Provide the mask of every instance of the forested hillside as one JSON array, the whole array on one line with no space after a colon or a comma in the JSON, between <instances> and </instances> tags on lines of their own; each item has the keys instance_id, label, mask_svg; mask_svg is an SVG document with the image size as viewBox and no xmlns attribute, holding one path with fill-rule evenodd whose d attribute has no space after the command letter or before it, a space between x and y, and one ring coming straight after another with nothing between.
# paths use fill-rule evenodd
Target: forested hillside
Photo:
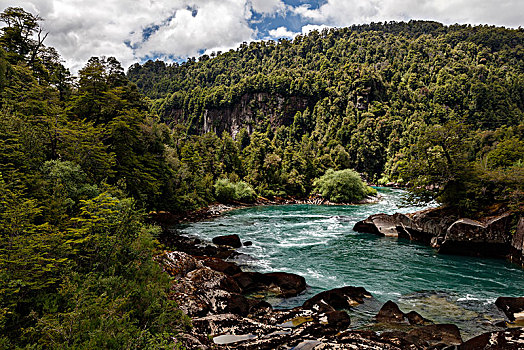
<instances>
[{"instance_id":1,"label":"forested hillside","mask_svg":"<svg viewBox=\"0 0 524 350\"><path fill-rule=\"evenodd\" d=\"M408 23L391 22L317 31L288 40L245 43L237 49L170 65L157 61L131 67L127 75L153 102L153 110L166 122L193 137L213 132L225 138L235 136L244 168L224 169L225 174L235 174L247 180L261 195L288 194L303 196L310 193L312 180L329 169L353 168L375 183L395 182L412 185L424 195L471 210L511 197L514 204L522 200L524 109L524 31L490 26L444 25L434 22L412 21Z\"/></svg>"}]
</instances>

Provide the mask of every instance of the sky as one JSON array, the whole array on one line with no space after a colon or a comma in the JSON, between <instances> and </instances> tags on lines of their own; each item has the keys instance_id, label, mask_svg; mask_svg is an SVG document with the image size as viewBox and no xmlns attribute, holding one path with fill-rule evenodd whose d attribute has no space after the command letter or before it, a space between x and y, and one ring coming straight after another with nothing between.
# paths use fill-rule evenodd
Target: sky
<instances>
[{"instance_id":1,"label":"sky","mask_svg":"<svg viewBox=\"0 0 524 350\"><path fill-rule=\"evenodd\" d=\"M433 20L448 24L486 24L517 28L524 25L524 0L289 0L0 0L0 11L11 6L22 7L27 11L45 18L41 25L49 33L45 44L56 48L64 59L64 63L74 74L93 56L115 56L125 68L136 62L142 63L150 59L160 59L171 62L238 47L243 42L283 38L292 38L298 34L325 27L342 27L358 24L386 21Z\"/></svg>"}]
</instances>

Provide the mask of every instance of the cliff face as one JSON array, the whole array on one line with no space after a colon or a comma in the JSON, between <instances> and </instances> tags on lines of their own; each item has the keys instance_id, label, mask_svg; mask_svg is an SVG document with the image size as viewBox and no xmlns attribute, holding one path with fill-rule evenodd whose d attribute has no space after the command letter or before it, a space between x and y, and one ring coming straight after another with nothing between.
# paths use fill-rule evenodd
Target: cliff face
<instances>
[{"instance_id":1,"label":"cliff face","mask_svg":"<svg viewBox=\"0 0 524 350\"><path fill-rule=\"evenodd\" d=\"M304 96L284 96L280 94L271 94L264 92L258 93L247 93L242 96L239 101L233 103L229 106L222 108L214 108L204 109L202 114L198 120L192 120L193 127L200 133L214 132L219 136L224 131L229 132L234 138L240 130L245 127L250 134L254 131L256 125L267 121L274 127L292 125L295 114L299 111L303 111L309 106L311 110L317 101ZM170 122L183 123L188 121L188 117L183 109L173 109L166 118Z\"/></svg>"}]
</instances>

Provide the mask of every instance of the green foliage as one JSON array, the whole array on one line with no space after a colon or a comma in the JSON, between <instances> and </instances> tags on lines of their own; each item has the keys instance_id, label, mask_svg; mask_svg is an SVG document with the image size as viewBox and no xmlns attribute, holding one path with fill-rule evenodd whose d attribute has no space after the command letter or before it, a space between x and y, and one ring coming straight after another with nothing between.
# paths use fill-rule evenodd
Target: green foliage
<instances>
[{"instance_id":1,"label":"green foliage","mask_svg":"<svg viewBox=\"0 0 524 350\"><path fill-rule=\"evenodd\" d=\"M324 175L314 181L315 191L318 192L321 196L335 203L349 203L359 201L368 196L376 194L376 190L368 186L363 182L358 173L351 169L347 169L335 171L332 169L328 169Z\"/></svg>"},{"instance_id":2,"label":"green foliage","mask_svg":"<svg viewBox=\"0 0 524 350\"><path fill-rule=\"evenodd\" d=\"M250 203L254 202L257 196L255 192L250 185L243 181L233 182L226 178L222 178L217 180L214 185L215 193L215 198L219 201L223 203L228 203L234 201L238 201L246 203Z\"/></svg>"},{"instance_id":3,"label":"green foliage","mask_svg":"<svg viewBox=\"0 0 524 350\"><path fill-rule=\"evenodd\" d=\"M180 188L171 182L178 166L167 150L175 146L170 130L147 113L145 100L133 84L129 83L120 65L114 58L90 60L81 73L79 84L75 86L55 50L44 46L38 17L17 8L8 8L0 16L3 25L0 35L0 340L0 348L114 348L173 348L177 333L189 326L189 320L168 297L171 280L152 258L159 251L158 229L144 225L142 208L163 207L178 210L186 203L173 204Z\"/></svg>"},{"instance_id":4,"label":"green foliage","mask_svg":"<svg viewBox=\"0 0 524 350\"><path fill-rule=\"evenodd\" d=\"M427 200L435 199L443 204L457 209L465 215L474 215L483 209L498 203L504 204L516 211L522 211L522 201L524 197L524 177L522 157L522 128L503 127L494 131L476 132L470 129L466 124L458 122L449 122L443 125L436 125L427 127L417 143L412 146L406 156L406 161L400 171L403 179L407 180L413 194Z\"/></svg>"}]
</instances>

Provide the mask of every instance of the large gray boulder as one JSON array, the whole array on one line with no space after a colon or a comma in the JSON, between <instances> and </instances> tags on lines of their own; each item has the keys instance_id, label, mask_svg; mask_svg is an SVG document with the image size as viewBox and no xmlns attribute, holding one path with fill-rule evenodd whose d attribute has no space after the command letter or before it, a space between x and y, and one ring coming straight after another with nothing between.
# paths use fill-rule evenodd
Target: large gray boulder
<instances>
[{"instance_id":1,"label":"large gray boulder","mask_svg":"<svg viewBox=\"0 0 524 350\"><path fill-rule=\"evenodd\" d=\"M484 223L477 221L465 218L457 220L448 228L439 248L439 252L449 254L472 255L483 256L504 257L508 254L511 240L511 236L509 232L512 217L510 213L506 213L496 217Z\"/></svg>"}]
</instances>

